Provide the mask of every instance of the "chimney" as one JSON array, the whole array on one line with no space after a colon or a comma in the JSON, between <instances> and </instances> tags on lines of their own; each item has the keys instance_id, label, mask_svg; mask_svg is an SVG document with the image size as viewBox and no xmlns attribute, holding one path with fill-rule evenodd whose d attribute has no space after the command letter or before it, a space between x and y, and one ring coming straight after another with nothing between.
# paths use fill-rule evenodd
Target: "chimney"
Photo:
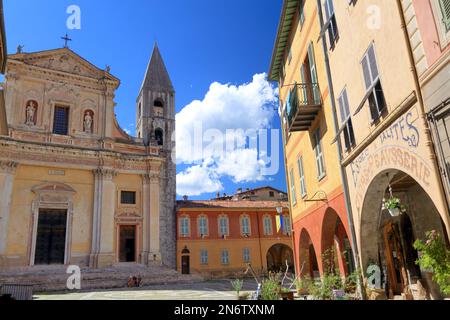
<instances>
[{"instance_id":1,"label":"chimney","mask_svg":"<svg viewBox=\"0 0 450 320\"><path fill-rule=\"evenodd\" d=\"M237 189L237 194L238 194L242 193L243 189L242 188L238 188L240 189Z\"/></svg>"},{"instance_id":2,"label":"chimney","mask_svg":"<svg viewBox=\"0 0 450 320\"><path fill-rule=\"evenodd\" d=\"M216 198L220 198L220 193L218 192L217 191Z\"/></svg>"},{"instance_id":3,"label":"chimney","mask_svg":"<svg viewBox=\"0 0 450 320\"><path fill-rule=\"evenodd\" d=\"M183 198L184 201L188 201L189 197L186 195L184 195Z\"/></svg>"}]
</instances>

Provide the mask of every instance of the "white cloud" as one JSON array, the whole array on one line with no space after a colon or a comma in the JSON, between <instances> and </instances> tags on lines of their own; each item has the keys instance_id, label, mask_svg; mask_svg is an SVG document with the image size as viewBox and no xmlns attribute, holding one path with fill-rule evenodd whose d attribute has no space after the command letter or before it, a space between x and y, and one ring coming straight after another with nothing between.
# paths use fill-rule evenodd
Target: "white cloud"
<instances>
[{"instance_id":1,"label":"white cloud","mask_svg":"<svg viewBox=\"0 0 450 320\"><path fill-rule=\"evenodd\" d=\"M268 128L276 112L274 108L276 104L278 92L266 79L266 74L257 74L253 76L252 82L240 85L213 83L202 101L195 100L181 110L176 116L177 163L193 165L177 176L177 191L179 195L199 195L205 193L211 193L222 190L224 186L220 182L220 177L228 177L236 183L263 181L264 177L261 171L267 165L265 161L258 159L258 151L256 145L246 145L246 131Z\"/></svg>"},{"instance_id":2,"label":"white cloud","mask_svg":"<svg viewBox=\"0 0 450 320\"><path fill-rule=\"evenodd\" d=\"M198 196L205 193L211 193L223 190L223 186L219 179L214 173L214 171L205 166L192 166L183 172L177 175L177 193L180 195L194 196Z\"/></svg>"}]
</instances>

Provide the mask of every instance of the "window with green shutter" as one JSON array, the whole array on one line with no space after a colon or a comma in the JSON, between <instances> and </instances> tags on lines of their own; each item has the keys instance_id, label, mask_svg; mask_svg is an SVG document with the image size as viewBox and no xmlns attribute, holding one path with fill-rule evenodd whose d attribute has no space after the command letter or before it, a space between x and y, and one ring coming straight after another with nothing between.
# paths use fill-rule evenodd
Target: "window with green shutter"
<instances>
[{"instance_id":1,"label":"window with green shutter","mask_svg":"<svg viewBox=\"0 0 450 320\"><path fill-rule=\"evenodd\" d=\"M442 12L443 20L443 22L446 28L447 32L450 31L450 0L439 0L440 7Z\"/></svg>"}]
</instances>

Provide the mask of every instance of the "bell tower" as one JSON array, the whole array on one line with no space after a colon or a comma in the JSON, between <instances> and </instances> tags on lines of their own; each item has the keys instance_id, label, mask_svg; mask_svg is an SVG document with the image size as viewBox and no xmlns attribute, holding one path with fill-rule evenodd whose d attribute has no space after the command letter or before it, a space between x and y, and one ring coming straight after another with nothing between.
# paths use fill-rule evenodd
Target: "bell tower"
<instances>
[{"instance_id":1,"label":"bell tower","mask_svg":"<svg viewBox=\"0 0 450 320\"><path fill-rule=\"evenodd\" d=\"M176 193L176 174L174 133L175 129L175 91L171 81L157 44L155 43L152 55L146 71L145 75L137 100L136 112L137 124L136 132L139 138L143 139L145 146L160 147L160 157L164 159L160 177L160 248L162 263L172 268L176 268L176 224L175 215Z\"/></svg>"}]
</instances>

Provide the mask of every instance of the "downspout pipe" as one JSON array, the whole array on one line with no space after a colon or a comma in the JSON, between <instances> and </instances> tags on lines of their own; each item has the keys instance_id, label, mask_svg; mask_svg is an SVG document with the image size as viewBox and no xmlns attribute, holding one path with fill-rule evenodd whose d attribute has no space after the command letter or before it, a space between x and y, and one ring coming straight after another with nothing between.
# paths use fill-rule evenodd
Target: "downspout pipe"
<instances>
[{"instance_id":1,"label":"downspout pipe","mask_svg":"<svg viewBox=\"0 0 450 320\"><path fill-rule=\"evenodd\" d=\"M355 264L360 264L358 245L355 230L350 197L348 183L348 178L345 169L342 165L343 156L341 139L336 139L340 172L343 188L348 222L352 240L353 250L353 258ZM334 127L335 135L338 136L339 125L336 108L335 96L328 53L328 48L325 36L322 36L322 43L325 60L325 63L331 103L333 114ZM321 0L317 0L319 20L322 29L324 25L323 22L323 14ZM359 296L363 299L367 298L363 289L363 283L361 277L358 280L358 286Z\"/></svg>"},{"instance_id":2,"label":"downspout pipe","mask_svg":"<svg viewBox=\"0 0 450 320\"><path fill-rule=\"evenodd\" d=\"M421 112L421 119L425 128L426 144L429 149L431 162L434 170L438 176L437 179L439 182L439 191L441 198L445 203L444 208L447 212L445 212L447 221L444 221L447 233L450 237L450 226L448 225L449 209L444 185L437 157L437 153L434 145L430 127L425 114L427 114L420 84L418 73L414 59L413 50L410 40L405 17L401 0L396 0L396 2L401 23L401 28L403 32L404 38L407 48L411 72L414 80L415 89L417 96L417 98Z\"/></svg>"}]
</instances>

